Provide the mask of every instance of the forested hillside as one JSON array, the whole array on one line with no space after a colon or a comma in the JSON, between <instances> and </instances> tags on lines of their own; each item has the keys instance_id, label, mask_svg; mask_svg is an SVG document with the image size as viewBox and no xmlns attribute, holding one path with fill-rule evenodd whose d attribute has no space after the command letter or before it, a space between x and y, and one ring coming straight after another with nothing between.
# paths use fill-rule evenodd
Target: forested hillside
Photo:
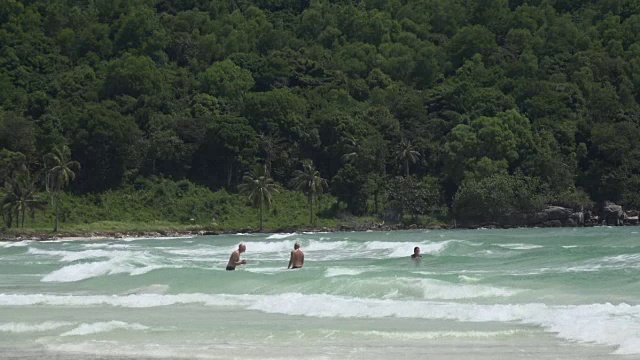
<instances>
[{"instance_id":1,"label":"forested hillside","mask_svg":"<svg viewBox=\"0 0 640 360\"><path fill-rule=\"evenodd\" d=\"M354 215L377 214L389 208L412 214L427 214L436 207L452 209L458 215L486 220L505 211L535 209L547 203L577 207L610 200L628 207L640 207L640 1L634 0L165 0L0 0L0 182L7 184L24 163L38 191L46 191L46 154L68 145L68 158L81 164L63 190L79 195L118 189L152 177L188 181L211 189L237 192L244 173L257 163L265 164L269 175L284 188L292 188L293 171L302 169L302 161L309 158L328 183L328 190Z\"/></svg>"}]
</instances>

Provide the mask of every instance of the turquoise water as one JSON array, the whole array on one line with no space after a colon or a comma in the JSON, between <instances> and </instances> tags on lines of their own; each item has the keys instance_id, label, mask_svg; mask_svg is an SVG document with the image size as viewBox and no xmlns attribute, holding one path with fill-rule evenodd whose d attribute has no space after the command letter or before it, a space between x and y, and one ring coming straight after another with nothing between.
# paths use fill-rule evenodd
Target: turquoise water
<instances>
[{"instance_id":1,"label":"turquoise water","mask_svg":"<svg viewBox=\"0 0 640 360\"><path fill-rule=\"evenodd\" d=\"M197 359L239 358L330 359L414 358L453 359L640 359L640 227L598 228L569 229L465 230L282 234L245 234L191 238L70 240L66 241L0 243L0 358L20 359L153 358ZM241 241L248 246L242 257L250 262L233 273L224 270L228 257ZM285 270L294 242L300 242L307 259L302 270ZM425 257L418 264L408 259L414 246L420 246Z\"/></svg>"}]
</instances>

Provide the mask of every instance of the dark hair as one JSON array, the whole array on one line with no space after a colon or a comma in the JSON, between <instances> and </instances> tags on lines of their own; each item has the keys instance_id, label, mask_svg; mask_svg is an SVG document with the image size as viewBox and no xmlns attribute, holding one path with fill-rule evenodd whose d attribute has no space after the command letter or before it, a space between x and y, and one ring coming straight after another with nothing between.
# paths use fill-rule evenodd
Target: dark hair
<instances>
[{"instance_id":1,"label":"dark hair","mask_svg":"<svg viewBox=\"0 0 640 360\"><path fill-rule=\"evenodd\" d=\"M419 251L419 247L417 246L415 247L414 248L414 254L418 249Z\"/></svg>"}]
</instances>

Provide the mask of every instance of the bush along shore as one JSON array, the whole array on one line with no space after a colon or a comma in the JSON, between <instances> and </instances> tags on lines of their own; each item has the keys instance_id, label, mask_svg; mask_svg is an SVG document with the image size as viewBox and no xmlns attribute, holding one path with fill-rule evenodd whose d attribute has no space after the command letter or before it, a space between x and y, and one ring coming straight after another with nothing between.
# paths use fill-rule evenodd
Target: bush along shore
<instances>
[{"instance_id":1,"label":"bush along shore","mask_svg":"<svg viewBox=\"0 0 640 360\"><path fill-rule=\"evenodd\" d=\"M265 228L261 230L251 227L226 228L215 225L210 226L152 223L143 225L124 222L99 222L82 226L71 226L71 230L63 230L56 233L50 230L23 228L0 231L0 240L5 241L79 239L112 239L135 238L188 237L246 233L295 233L370 231L412 230L423 229L435 230L456 229L499 228L503 229L529 227L580 227L603 226L639 226L639 211L635 210L624 211L622 206L607 202L597 214L593 210L578 211L558 206L549 206L538 212L516 212L502 216L496 221L475 222L453 220L445 223L429 217L430 224L416 223L416 218L395 223L393 219L363 218L351 217L332 220L332 226L289 226L274 228Z\"/></svg>"}]
</instances>

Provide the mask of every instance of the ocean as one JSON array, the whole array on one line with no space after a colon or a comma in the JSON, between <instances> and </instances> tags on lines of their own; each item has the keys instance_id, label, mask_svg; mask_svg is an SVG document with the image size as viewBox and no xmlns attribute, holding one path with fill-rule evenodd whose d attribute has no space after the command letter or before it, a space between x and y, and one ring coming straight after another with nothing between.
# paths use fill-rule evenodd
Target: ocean
<instances>
[{"instance_id":1,"label":"ocean","mask_svg":"<svg viewBox=\"0 0 640 360\"><path fill-rule=\"evenodd\" d=\"M0 242L0 359L436 359L640 359L640 226L548 229L467 230L267 234L243 234L176 238L112 239ZM235 271L225 271L226 261L239 243L246 243L248 264ZM306 257L304 269L285 270L295 241L300 243ZM409 258L415 245L422 248L423 259L416 263Z\"/></svg>"}]
</instances>

